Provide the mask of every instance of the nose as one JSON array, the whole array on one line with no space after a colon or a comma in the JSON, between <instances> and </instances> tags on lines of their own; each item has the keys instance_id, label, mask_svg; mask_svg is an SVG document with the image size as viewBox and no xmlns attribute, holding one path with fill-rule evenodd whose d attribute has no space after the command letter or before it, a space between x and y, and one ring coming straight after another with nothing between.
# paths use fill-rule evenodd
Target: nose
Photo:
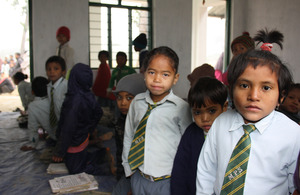
<instances>
[{"instance_id":1,"label":"nose","mask_svg":"<svg viewBox=\"0 0 300 195\"><path fill-rule=\"evenodd\" d=\"M155 74L154 77L154 82L160 82L161 79L159 74Z\"/></svg>"},{"instance_id":2,"label":"nose","mask_svg":"<svg viewBox=\"0 0 300 195\"><path fill-rule=\"evenodd\" d=\"M126 98L122 98L121 103L121 105L126 105Z\"/></svg>"},{"instance_id":3,"label":"nose","mask_svg":"<svg viewBox=\"0 0 300 195\"><path fill-rule=\"evenodd\" d=\"M210 115L207 113L205 113L201 115L201 118L202 122L208 122L210 119Z\"/></svg>"},{"instance_id":4,"label":"nose","mask_svg":"<svg viewBox=\"0 0 300 195\"><path fill-rule=\"evenodd\" d=\"M257 88L251 88L248 95L248 99L252 101L258 101L259 99L260 94L260 90Z\"/></svg>"}]
</instances>

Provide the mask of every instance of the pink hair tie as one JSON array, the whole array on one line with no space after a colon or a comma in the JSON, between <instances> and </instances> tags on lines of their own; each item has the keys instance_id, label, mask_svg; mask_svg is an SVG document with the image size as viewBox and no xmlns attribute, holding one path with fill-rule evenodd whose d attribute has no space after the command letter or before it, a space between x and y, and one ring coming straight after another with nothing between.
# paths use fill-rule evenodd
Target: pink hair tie
<instances>
[{"instance_id":1,"label":"pink hair tie","mask_svg":"<svg viewBox=\"0 0 300 195\"><path fill-rule=\"evenodd\" d=\"M262 44L261 48L260 46L261 50L267 51L270 51L271 53L273 45L270 43L265 43L263 44Z\"/></svg>"}]
</instances>

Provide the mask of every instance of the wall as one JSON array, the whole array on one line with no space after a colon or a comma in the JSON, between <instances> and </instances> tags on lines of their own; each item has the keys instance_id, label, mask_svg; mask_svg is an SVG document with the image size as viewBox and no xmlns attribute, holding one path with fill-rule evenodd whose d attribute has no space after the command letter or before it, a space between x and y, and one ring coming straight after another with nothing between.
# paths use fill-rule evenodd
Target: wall
<instances>
[{"instance_id":1,"label":"wall","mask_svg":"<svg viewBox=\"0 0 300 195\"><path fill-rule=\"evenodd\" d=\"M286 62L293 75L295 82L300 82L300 60L299 49L300 41L299 37L300 33L300 27L298 19L300 18L300 14L299 10L300 6L300 0L291 0L286 2L281 0L233 0L232 3L233 6L232 11L233 15L232 20L232 37L234 38L242 34L243 31L248 31L252 37L255 36L256 32L267 27L269 30L276 29L283 33L284 37L283 50L280 50L280 48L277 44L273 44L274 46L272 51L277 55L285 62Z\"/></svg>"},{"instance_id":2,"label":"wall","mask_svg":"<svg viewBox=\"0 0 300 195\"><path fill-rule=\"evenodd\" d=\"M191 72L191 60L192 38L192 0L154 0L153 3L153 44L154 47L163 46L168 46L176 52L179 57L179 69L178 71L180 75L178 83L173 87L174 93L182 98L186 98L190 85L187 79L187 75Z\"/></svg>"},{"instance_id":3,"label":"wall","mask_svg":"<svg viewBox=\"0 0 300 195\"><path fill-rule=\"evenodd\" d=\"M58 47L58 43L56 39L56 30L61 26L65 26L69 27L71 34L71 38L68 44L75 50L74 62L80 62L88 64L89 62L89 56L88 19L88 0L32 0L32 19L33 51L33 58L34 76L46 76L45 71L45 63L47 59L51 56L55 54L56 48Z\"/></svg>"}]
</instances>

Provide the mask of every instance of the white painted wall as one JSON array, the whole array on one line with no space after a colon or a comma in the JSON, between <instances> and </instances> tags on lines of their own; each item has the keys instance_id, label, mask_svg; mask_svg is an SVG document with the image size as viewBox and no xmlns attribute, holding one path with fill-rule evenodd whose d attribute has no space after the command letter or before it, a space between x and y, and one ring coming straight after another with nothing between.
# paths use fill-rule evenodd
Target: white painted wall
<instances>
[{"instance_id":1,"label":"white painted wall","mask_svg":"<svg viewBox=\"0 0 300 195\"><path fill-rule=\"evenodd\" d=\"M179 57L179 69L178 71L180 75L178 83L173 87L174 93L182 98L186 98L190 85L187 79L187 75L191 72L192 34L192 0L153 0L153 36L154 47L163 46L167 46L171 48L176 52Z\"/></svg>"},{"instance_id":2,"label":"white painted wall","mask_svg":"<svg viewBox=\"0 0 300 195\"><path fill-rule=\"evenodd\" d=\"M293 75L295 82L300 82L300 57L299 53L300 37L299 39L300 31L300 27L299 22L300 14L299 10L300 6L300 0L291 0L287 1L277 0L233 0L232 3L233 8L232 9L233 16L232 19L232 38L234 38L241 35L243 31L248 31L253 38L257 31L266 27L269 29L276 29L283 33L284 37L283 50L280 50L280 48L277 44L273 44L274 46L272 52L279 56L284 62L286 62Z\"/></svg>"},{"instance_id":3,"label":"white painted wall","mask_svg":"<svg viewBox=\"0 0 300 195\"><path fill-rule=\"evenodd\" d=\"M89 62L89 40L88 33L89 35L88 22L88 0L32 0L32 22L33 28L32 33L33 37L33 58L34 76L46 76L45 69L45 62L50 56L55 55L55 52L58 45L56 38L56 31L61 26L67 26L71 32L71 38L68 44L75 50L74 62L80 62L88 64Z\"/></svg>"}]
</instances>

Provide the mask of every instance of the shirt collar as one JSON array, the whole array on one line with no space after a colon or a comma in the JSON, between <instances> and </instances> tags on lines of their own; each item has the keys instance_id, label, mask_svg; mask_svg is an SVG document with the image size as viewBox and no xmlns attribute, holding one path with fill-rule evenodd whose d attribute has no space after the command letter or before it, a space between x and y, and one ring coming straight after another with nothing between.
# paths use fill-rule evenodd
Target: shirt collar
<instances>
[{"instance_id":1,"label":"shirt collar","mask_svg":"<svg viewBox=\"0 0 300 195\"><path fill-rule=\"evenodd\" d=\"M53 86L52 82L49 82L48 86L49 84L49 86L54 88L54 89L62 82L64 78L62 77L60 77L55 83Z\"/></svg>"},{"instance_id":2,"label":"shirt collar","mask_svg":"<svg viewBox=\"0 0 300 195\"><path fill-rule=\"evenodd\" d=\"M262 134L267 128L271 123L273 119L275 111L273 110L270 114L265 117L258 122L256 123L248 123L250 124L254 124L259 133ZM245 124L244 121L244 120L240 113L236 112L235 119L234 117L233 122L231 128L230 127L229 131L233 131L238 130L241 126Z\"/></svg>"},{"instance_id":3,"label":"shirt collar","mask_svg":"<svg viewBox=\"0 0 300 195\"><path fill-rule=\"evenodd\" d=\"M165 103L166 101L174 103L176 106L176 97L173 93L172 89L171 89L169 94L162 99L161 101L155 103L157 104L157 105ZM150 96L150 92L148 89L145 93L145 96L140 96L135 98L138 99L143 99L148 103L152 105L154 104L154 103Z\"/></svg>"}]
</instances>

